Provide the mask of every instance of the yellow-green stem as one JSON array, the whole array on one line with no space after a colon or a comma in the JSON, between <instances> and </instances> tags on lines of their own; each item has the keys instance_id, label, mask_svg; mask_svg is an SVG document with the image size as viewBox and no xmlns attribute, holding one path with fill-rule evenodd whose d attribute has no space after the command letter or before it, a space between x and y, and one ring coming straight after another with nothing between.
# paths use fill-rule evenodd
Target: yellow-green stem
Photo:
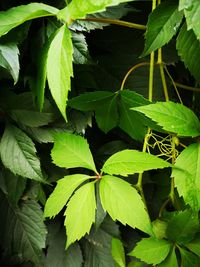
<instances>
[{"instance_id":1,"label":"yellow-green stem","mask_svg":"<svg viewBox=\"0 0 200 267\"><path fill-rule=\"evenodd\" d=\"M167 86L165 75L164 70L164 64L162 58L162 49L161 47L158 51L158 62L157 62L159 65L160 73L162 82L163 88L165 99L167 101L169 101L169 96Z\"/></svg>"}]
</instances>

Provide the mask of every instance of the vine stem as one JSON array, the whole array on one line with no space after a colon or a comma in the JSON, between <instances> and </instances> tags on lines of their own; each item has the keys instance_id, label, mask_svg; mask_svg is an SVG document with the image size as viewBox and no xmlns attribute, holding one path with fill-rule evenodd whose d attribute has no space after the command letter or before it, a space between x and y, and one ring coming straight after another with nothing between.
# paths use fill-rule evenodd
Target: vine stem
<instances>
[{"instance_id":1,"label":"vine stem","mask_svg":"<svg viewBox=\"0 0 200 267\"><path fill-rule=\"evenodd\" d=\"M116 25L121 26L132 28L140 30L146 30L146 26L141 24L134 23L125 21L112 19L100 18L86 18L84 19L79 19L82 21L96 22L100 23L104 23Z\"/></svg>"},{"instance_id":2,"label":"vine stem","mask_svg":"<svg viewBox=\"0 0 200 267\"><path fill-rule=\"evenodd\" d=\"M164 70L164 64L162 58L162 48L158 49L158 62L157 62L159 65L160 73L162 82L163 88L165 99L167 101L169 101L169 96L167 86L165 75Z\"/></svg>"},{"instance_id":3,"label":"vine stem","mask_svg":"<svg viewBox=\"0 0 200 267\"><path fill-rule=\"evenodd\" d=\"M175 82L175 85L180 88L191 91L200 93L200 88L193 87L185 85L184 85L180 83Z\"/></svg>"}]
</instances>

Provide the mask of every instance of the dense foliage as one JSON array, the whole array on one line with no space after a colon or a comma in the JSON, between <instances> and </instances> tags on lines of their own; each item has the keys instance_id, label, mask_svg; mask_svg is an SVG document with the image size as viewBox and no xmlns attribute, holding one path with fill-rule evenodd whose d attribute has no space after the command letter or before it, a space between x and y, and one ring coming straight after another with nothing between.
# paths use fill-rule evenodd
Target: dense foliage
<instances>
[{"instance_id":1,"label":"dense foliage","mask_svg":"<svg viewBox=\"0 0 200 267\"><path fill-rule=\"evenodd\" d=\"M199 232L200 188L200 122L198 118L200 114L199 102L200 64L200 0L194 0L137 0L71 0L61 1L55 0L39 3L21 0L1 0L0 5L0 102L1 128L0 156L1 160L0 179L0 262L0 266L47 267L143 267L147 266L170 267L200 267L200 237Z\"/></svg>"}]
</instances>

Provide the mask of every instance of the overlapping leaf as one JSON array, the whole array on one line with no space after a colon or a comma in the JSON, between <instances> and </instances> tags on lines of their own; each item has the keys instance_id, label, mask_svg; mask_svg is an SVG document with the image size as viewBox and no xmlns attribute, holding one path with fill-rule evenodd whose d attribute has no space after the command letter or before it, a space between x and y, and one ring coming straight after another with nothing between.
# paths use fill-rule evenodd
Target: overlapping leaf
<instances>
[{"instance_id":1,"label":"overlapping leaf","mask_svg":"<svg viewBox=\"0 0 200 267\"><path fill-rule=\"evenodd\" d=\"M191 2L190 0L190 5L185 7L184 13L186 18L187 25L187 29L190 30L192 29L194 32L198 40L200 39L200 24L199 20L200 14L200 2L197 0L192 0Z\"/></svg>"},{"instance_id":2,"label":"overlapping leaf","mask_svg":"<svg viewBox=\"0 0 200 267\"><path fill-rule=\"evenodd\" d=\"M179 266L178 263L175 251L175 249L172 249L170 253L165 260L158 265L158 267L169 267L174 266L172 267L177 267Z\"/></svg>"},{"instance_id":3,"label":"overlapping leaf","mask_svg":"<svg viewBox=\"0 0 200 267\"><path fill-rule=\"evenodd\" d=\"M198 234L191 242L186 245L187 248L198 256L200 257L200 235Z\"/></svg>"}]
</instances>

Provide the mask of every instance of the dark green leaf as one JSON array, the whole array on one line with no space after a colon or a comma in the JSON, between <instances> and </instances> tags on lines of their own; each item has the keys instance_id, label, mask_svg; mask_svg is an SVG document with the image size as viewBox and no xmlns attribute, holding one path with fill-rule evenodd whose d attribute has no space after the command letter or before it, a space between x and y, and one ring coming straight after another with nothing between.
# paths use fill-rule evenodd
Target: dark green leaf
<instances>
[{"instance_id":1,"label":"dark green leaf","mask_svg":"<svg viewBox=\"0 0 200 267\"><path fill-rule=\"evenodd\" d=\"M189 252L186 250L181 248L180 250L181 256L182 266L185 267L199 267L200 265L200 258L193 254L194 253Z\"/></svg>"},{"instance_id":2,"label":"dark green leaf","mask_svg":"<svg viewBox=\"0 0 200 267\"><path fill-rule=\"evenodd\" d=\"M91 61L91 56L90 58L88 47L86 41L85 36L81 33L72 32L72 36L73 48L74 52L73 55L73 59L75 64L89 64Z\"/></svg>"},{"instance_id":3,"label":"dark green leaf","mask_svg":"<svg viewBox=\"0 0 200 267\"><path fill-rule=\"evenodd\" d=\"M198 256L200 257L200 235L198 234L190 243L186 244L186 246L187 248Z\"/></svg>"}]
</instances>

